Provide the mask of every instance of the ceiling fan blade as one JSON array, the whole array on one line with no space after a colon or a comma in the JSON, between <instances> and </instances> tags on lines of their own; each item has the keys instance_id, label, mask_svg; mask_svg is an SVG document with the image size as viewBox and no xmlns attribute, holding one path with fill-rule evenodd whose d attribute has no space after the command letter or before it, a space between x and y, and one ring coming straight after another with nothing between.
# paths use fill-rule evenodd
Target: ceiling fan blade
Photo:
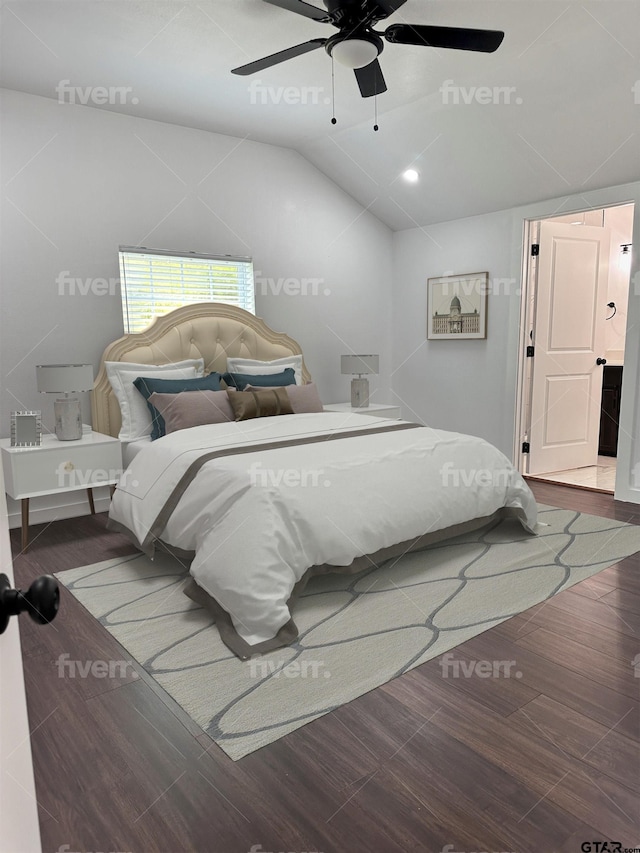
<instances>
[{"instance_id":1,"label":"ceiling fan blade","mask_svg":"<svg viewBox=\"0 0 640 853\"><path fill-rule=\"evenodd\" d=\"M366 98L381 94L387 90L386 84L379 61L376 58L372 63L362 68L354 69L355 74L360 90L362 97Z\"/></svg>"},{"instance_id":2,"label":"ceiling fan blade","mask_svg":"<svg viewBox=\"0 0 640 853\"><path fill-rule=\"evenodd\" d=\"M387 17L394 13L402 6L408 1L406 0L373 0L385 13Z\"/></svg>"},{"instance_id":3,"label":"ceiling fan blade","mask_svg":"<svg viewBox=\"0 0 640 853\"><path fill-rule=\"evenodd\" d=\"M392 43L476 51L490 53L495 51L503 41L504 33L500 31L444 27L424 25L395 24L389 27L384 34L385 38Z\"/></svg>"},{"instance_id":4,"label":"ceiling fan blade","mask_svg":"<svg viewBox=\"0 0 640 853\"><path fill-rule=\"evenodd\" d=\"M232 70L232 73L243 76L247 76L288 60L322 47L326 43L327 39L315 39L310 41L300 44L239 67Z\"/></svg>"},{"instance_id":5,"label":"ceiling fan blade","mask_svg":"<svg viewBox=\"0 0 640 853\"><path fill-rule=\"evenodd\" d=\"M269 4L277 6L281 8L304 16L323 23L331 23L332 19L326 10L322 10L300 0L264 0Z\"/></svg>"}]
</instances>

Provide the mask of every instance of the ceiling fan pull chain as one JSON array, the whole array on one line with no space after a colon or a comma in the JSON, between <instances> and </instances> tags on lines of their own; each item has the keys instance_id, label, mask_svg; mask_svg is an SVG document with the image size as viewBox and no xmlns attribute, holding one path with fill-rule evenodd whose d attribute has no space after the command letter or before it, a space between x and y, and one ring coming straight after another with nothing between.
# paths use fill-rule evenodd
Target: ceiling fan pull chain
<instances>
[{"instance_id":1,"label":"ceiling fan pull chain","mask_svg":"<svg viewBox=\"0 0 640 853\"><path fill-rule=\"evenodd\" d=\"M377 132L379 130L378 119L377 92L374 98L374 112L375 114L373 130Z\"/></svg>"},{"instance_id":2,"label":"ceiling fan pull chain","mask_svg":"<svg viewBox=\"0 0 640 853\"><path fill-rule=\"evenodd\" d=\"M335 116L335 62L333 56L331 57L332 69L332 117L331 121L332 125L337 125L337 120Z\"/></svg>"}]
</instances>

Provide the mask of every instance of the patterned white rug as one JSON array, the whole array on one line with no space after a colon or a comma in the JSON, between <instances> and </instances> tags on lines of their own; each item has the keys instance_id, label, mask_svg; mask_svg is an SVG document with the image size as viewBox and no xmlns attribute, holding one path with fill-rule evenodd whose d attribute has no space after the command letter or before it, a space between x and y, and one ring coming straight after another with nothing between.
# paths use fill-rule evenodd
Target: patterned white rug
<instances>
[{"instance_id":1,"label":"patterned white rug","mask_svg":"<svg viewBox=\"0 0 640 853\"><path fill-rule=\"evenodd\" d=\"M242 663L222 643L208 613L181 593L187 574L183 565L164 555L152 562L144 555L108 561L59 573L57 577L232 759L236 760L522 611L640 550L640 527L542 505L539 517L543 525L537 538L526 534L516 521L504 521L408 555L356 576L328 575L311 580L293 613L301 635L295 645Z\"/></svg>"}]
</instances>

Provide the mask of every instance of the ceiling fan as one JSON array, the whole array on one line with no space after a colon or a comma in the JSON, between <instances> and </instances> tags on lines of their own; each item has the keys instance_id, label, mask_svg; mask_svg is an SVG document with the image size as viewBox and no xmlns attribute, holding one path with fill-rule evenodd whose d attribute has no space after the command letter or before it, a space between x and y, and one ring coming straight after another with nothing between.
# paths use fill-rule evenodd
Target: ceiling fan
<instances>
[{"instance_id":1,"label":"ceiling fan","mask_svg":"<svg viewBox=\"0 0 640 853\"><path fill-rule=\"evenodd\" d=\"M326 11L300 0L263 0L271 4L321 23L330 24L338 29L337 33L327 38L317 38L292 47L234 69L231 73L247 76L285 61L323 47L333 59L354 70L362 97L371 97L385 92L387 88L378 58L384 47L384 39L389 43L456 49L492 53L499 47L505 35L500 31L422 25L394 24L381 33L372 28L402 7L407 0L323 0Z\"/></svg>"}]
</instances>

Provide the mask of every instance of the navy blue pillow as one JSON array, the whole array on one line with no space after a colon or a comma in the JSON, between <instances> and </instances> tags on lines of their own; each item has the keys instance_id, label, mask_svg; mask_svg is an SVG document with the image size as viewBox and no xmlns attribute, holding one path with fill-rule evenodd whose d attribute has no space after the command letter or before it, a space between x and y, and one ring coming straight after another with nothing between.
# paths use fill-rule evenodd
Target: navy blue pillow
<instances>
[{"instance_id":1,"label":"navy blue pillow","mask_svg":"<svg viewBox=\"0 0 640 853\"><path fill-rule=\"evenodd\" d=\"M154 392L175 394L185 391L195 391L200 390L217 391L222 390L220 384L221 374L213 372L204 377L187 379L166 379L142 377L136 378L133 383L139 392L144 396L151 414L152 422L151 440L155 440L166 434L166 427L164 419L158 410L149 402L149 398Z\"/></svg>"},{"instance_id":2,"label":"navy blue pillow","mask_svg":"<svg viewBox=\"0 0 640 853\"><path fill-rule=\"evenodd\" d=\"M293 368L286 368L283 372L275 374L256 375L237 373L226 373L221 376L228 387L243 391L247 385L251 385L255 387L271 387L291 385L295 385L295 372Z\"/></svg>"}]
</instances>

